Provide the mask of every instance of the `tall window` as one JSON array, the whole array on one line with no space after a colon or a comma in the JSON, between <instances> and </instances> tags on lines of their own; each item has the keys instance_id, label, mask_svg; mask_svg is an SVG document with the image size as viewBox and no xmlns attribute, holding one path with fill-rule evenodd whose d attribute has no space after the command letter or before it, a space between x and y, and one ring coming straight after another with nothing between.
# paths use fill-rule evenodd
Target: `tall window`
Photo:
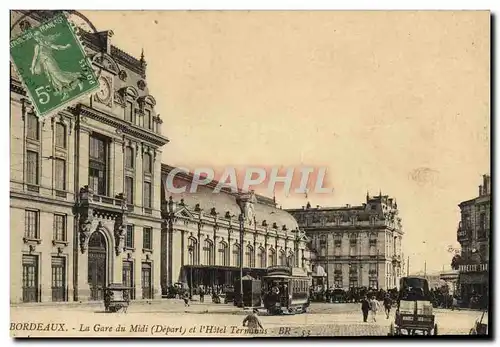
<instances>
[{"instance_id":1,"label":"tall window","mask_svg":"<svg viewBox=\"0 0 500 347\"><path fill-rule=\"evenodd\" d=\"M62 191L66 189L66 162L65 160L60 158L56 158L55 161L55 188Z\"/></svg>"},{"instance_id":2,"label":"tall window","mask_svg":"<svg viewBox=\"0 0 500 347\"><path fill-rule=\"evenodd\" d=\"M54 223L53 240L58 241L66 241L66 216L64 215L55 214L54 217Z\"/></svg>"},{"instance_id":3,"label":"tall window","mask_svg":"<svg viewBox=\"0 0 500 347\"><path fill-rule=\"evenodd\" d=\"M107 195L107 141L103 138L94 134L90 138L89 169L89 185L97 195Z\"/></svg>"},{"instance_id":4,"label":"tall window","mask_svg":"<svg viewBox=\"0 0 500 347\"><path fill-rule=\"evenodd\" d=\"M296 266L295 265L295 258L293 253L291 252L290 252L287 258L286 265L292 267Z\"/></svg>"},{"instance_id":5,"label":"tall window","mask_svg":"<svg viewBox=\"0 0 500 347\"><path fill-rule=\"evenodd\" d=\"M151 208L151 183L147 181L145 181L144 184L144 207L149 208Z\"/></svg>"},{"instance_id":6,"label":"tall window","mask_svg":"<svg viewBox=\"0 0 500 347\"><path fill-rule=\"evenodd\" d=\"M268 262L267 266L269 267L271 266L275 266L276 264L276 260L275 262L276 257L276 253L274 249L272 247L269 251L268 258Z\"/></svg>"},{"instance_id":7,"label":"tall window","mask_svg":"<svg viewBox=\"0 0 500 347\"><path fill-rule=\"evenodd\" d=\"M251 245L247 245L245 253L246 262L246 266L251 267L255 267L254 260L254 250L252 246Z\"/></svg>"},{"instance_id":8,"label":"tall window","mask_svg":"<svg viewBox=\"0 0 500 347\"><path fill-rule=\"evenodd\" d=\"M134 226L132 225L127 225L126 228L125 247L128 248L134 248Z\"/></svg>"},{"instance_id":9,"label":"tall window","mask_svg":"<svg viewBox=\"0 0 500 347\"><path fill-rule=\"evenodd\" d=\"M33 151L28 150L27 153L27 163L26 182L29 184L33 184L37 185L39 182L39 168L38 153Z\"/></svg>"},{"instance_id":10,"label":"tall window","mask_svg":"<svg viewBox=\"0 0 500 347\"><path fill-rule=\"evenodd\" d=\"M213 243L209 240L205 239L203 248L204 258L204 264L202 265L213 265L213 251L212 253L213 247Z\"/></svg>"},{"instance_id":11,"label":"tall window","mask_svg":"<svg viewBox=\"0 0 500 347\"><path fill-rule=\"evenodd\" d=\"M235 266L239 267L240 265L240 248L239 244L235 244L234 246L233 244L233 266Z\"/></svg>"},{"instance_id":12,"label":"tall window","mask_svg":"<svg viewBox=\"0 0 500 347\"><path fill-rule=\"evenodd\" d=\"M193 238L189 238L188 243L188 259L189 265L196 265L198 262L198 245L197 240Z\"/></svg>"},{"instance_id":13,"label":"tall window","mask_svg":"<svg viewBox=\"0 0 500 347\"><path fill-rule=\"evenodd\" d=\"M25 213L25 237L31 239L38 239L39 237L39 213L38 211L26 210Z\"/></svg>"},{"instance_id":14,"label":"tall window","mask_svg":"<svg viewBox=\"0 0 500 347\"><path fill-rule=\"evenodd\" d=\"M129 101L127 101L125 111L125 120L129 122L132 122L133 120L134 110L133 103Z\"/></svg>"},{"instance_id":15,"label":"tall window","mask_svg":"<svg viewBox=\"0 0 500 347\"><path fill-rule=\"evenodd\" d=\"M148 129L152 129L152 126L151 111L147 109L145 110L144 121L144 127Z\"/></svg>"},{"instance_id":16,"label":"tall window","mask_svg":"<svg viewBox=\"0 0 500 347\"><path fill-rule=\"evenodd\" d=\"M128 145L125 149L125 167L129 169L133 169L134 165L134 161L133 148L129 146Z\"/></svg>"},{"instance_id":17,"label":"tall window","mask_svg":"<svg viewBox=\"0 0 500 347\"><path fill-rule=\"evenodd\" d=\"M150 250L153 249L152 244L152 228L148 227L144 227L146 228L143 228L143 248L146 249Z\"/></svg>"},{"instance_id":18,"label":"tall window","mask_svg":"<svg viewBox=\"0 0 500 347\"><path fill-rule=\"evenodd\" d=\"M143 169L145 173L151 173L152 171L151 162L151 155L148 153L144 153L143 158Z\"/></svg>"},{"instance_id":19,"label":"tall window","mask_svg":"<svg viewBox=\"0 0 500 347\"><path fill-rule=\"evenodd\" d=\"M280 250L279 263L278 265L282 265L282 266L286 265L286 255L284 250Z\"/></svg>"},{"instance_id":20,"label":"tall window","mask_svg":"<svg viewBox=\"0 0 500 347\"><path fill-rule=\"evenodd\" d=\"M63 123L59 122L55 124L55 139L56 145L57 147L66 148L67 144L66 133L66 127Z\"/></svg>"},{"instance_id":21,"label":"tall window","mask_svg":"<svg viewBox=\"0 0 500 347\"><path fill-rule=\"evenodd\" d=\"M259 249L258 258L258 267L263 268L267 266L265 266L266 254L265 249L264 247L260 247Z\"/></svg>"},{"instance_id":22,"label":"tall window","mask_svg":"<svg viewBox=\"0 0 500 347\"><path fill-rule=\"evenodd\" d=\"M221 242L220 241L218 250L219 258L219 264L217 265L224 266L229 266L228 261L228 253L227 255L228 248L227 244L225 242Z\"/></svg>"},{"instance_id":23,"label":"tall window","mask_svg":"<svg viewBox=\"0 0 500 347\"><path fill-rule=\"evenodd\" d=\"M134 204L134 181L132 177L128 176L126 176L125 179L125 192L128 205L129 204Z\"/></svg>"},{"instance_id":24,"label":"tall window","mask_svg":"<svg viewBox=\"0 0 500 347\"><path fill-rule=\"evenodd\" d=\"M31 113L27 115L27 126L26 135L28 139L35 140L39 140L39 124L38 119L35 115Z\"/></svg>"}]
</instances>

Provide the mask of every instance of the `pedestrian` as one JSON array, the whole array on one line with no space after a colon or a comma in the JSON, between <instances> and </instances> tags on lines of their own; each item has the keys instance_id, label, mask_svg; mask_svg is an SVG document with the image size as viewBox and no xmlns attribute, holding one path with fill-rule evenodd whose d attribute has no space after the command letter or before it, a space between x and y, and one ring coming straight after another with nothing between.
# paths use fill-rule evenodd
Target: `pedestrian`
<instances>
[{"instance_id":1,"label":"pedestrian","mask_svg":"<svg viewBox=\"0 0 500 347\"><path fill-rule=\"evenodd\" d=\"M190 306L189 302L190 296L187 290L185 290L183 294L183 298L185 306L185 307L189 307Z\"/></svg>"},{"instance_id":2,"label":"pedestrian","mask_svg":"<svg viewBox=\"0 0 500 347\"><path fill-rule=\"evenodd\" d=\"M257 315L258 311L257 309L253 309L252 313L246 316L242 323L242 325L247 327L252 330L250 331L253 333L257 333L259 328L264 331L264 329Z\"/></svg>"},{"instance_id":3,"label":"pedestrian","mask_svg":"<svg viewBox=\"0 0 500 347\"><path fill-rule=\"evenodd\" d=\"M361 302L361 308L363 316L363 322L367 322L368 315L370 308L370 304L366 296L364 296Z\"/></svg>"},{"instance_id":4,"label":"pedestrian","mask_svg":"<svg viewBox=\"0 0 500 347\"><path fill-rule=\"evenodd\" d=\"M204 287L201 286L199 290L200 303L204 303L204 296L205 294Z\"/></svg>"},{"instance_id":5,"label":"pedestrian","mask_svg":"<svg viewBox=\"0 0 500 347\"><path fill-rule=\"evenodd\" d=\"M370 309L373 322L377 322L376 321L377 312L379 308L379 303L376 299L375 297L372 297L370 301Z\"/></svg>"},{"instance_id":6,"label":"pedestrian","mask_svg":"<svg viewBox=\"0 0 500 347\"><path fill-rule=\"evenodd\" d=\"M392 301L388 294L386 294L386 295L383 302L386 315L386 319L389 319L390 312L392 304Z\"/></svg>"},{"instance_id":7,"label":"pedestrian","mask_svg":"<svg viewBox=\"0 0 500 347\"><path fill-rule=\"evenodd\" d=\"M452 311L456 310L455 309L455 308L458 309L458 300L456 296L454 296L452 300Z\"/></svg>"}]
</instances>

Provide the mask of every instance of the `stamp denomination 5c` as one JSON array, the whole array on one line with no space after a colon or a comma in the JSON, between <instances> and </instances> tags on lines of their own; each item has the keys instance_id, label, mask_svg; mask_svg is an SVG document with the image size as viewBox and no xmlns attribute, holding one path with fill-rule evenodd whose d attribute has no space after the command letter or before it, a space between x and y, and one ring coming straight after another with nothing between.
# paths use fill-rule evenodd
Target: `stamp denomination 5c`
<instances>
[{"instance_id":1,"label":"stamp denomination 5c","mask_svg":"<svg viewBox=\"0 0 500 347\"><path fill-rule=\"evenodd\" d=\"M10 42L11 58L20 78L23 82L39 117L46 116L74 101L98 89L99 83L88 59L71 25L64 15L59 15L39 26L28 30Z\"/></svg>"}]
</instances>

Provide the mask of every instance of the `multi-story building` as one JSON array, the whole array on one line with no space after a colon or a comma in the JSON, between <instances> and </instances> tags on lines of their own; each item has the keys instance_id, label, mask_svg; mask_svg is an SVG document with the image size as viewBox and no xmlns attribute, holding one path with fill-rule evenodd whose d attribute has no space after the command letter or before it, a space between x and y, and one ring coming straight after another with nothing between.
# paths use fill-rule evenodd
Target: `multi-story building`
<instances>
[{"instance_id":1,"label":"multi-story building","mask_svg":"<svg viewBox=\"0 0 500 347\"><path fill-rule=\"evenodd\" d=\"M491 180L489 175L483 175L483 184L479 186L478 196L472 199L464 201L459 204L461 211L461 220L458 227L457 234L457 240L461 246L461 252L459 268L459 277L460 295L467 304L474 293L481 296L487 301L489 286L489 262L490 240L491 221L490 217L491 205Z\"/></svg>"},{"instance_id":2,"label":"multi-story building","mask_svg":"<svg viewBox=\"0 0 500 347\"><path fill-rule=\"evenodd\" d=\"M308 268L309 262L309 252L306 246L308 241L304 232L300 230L296 221L287 211L277 208L274 199L250 193L233 192L224 188L218 193L213 193L219 182L214 181L208 185L198 187L196 192L190 193L190 184L193 180L193 176L187 173L176 173L172 183L168 183L167 177L175 168L162 164L162 195L162 211L165 222L162 232L162 282L164 289L177 282L183 282L191 287L233 284L235 279L239 278L240 264L244 267L244 274L257 278L264 274L266 267L280 265L284 266ZM187 187L186 193L171 193L168 186ZM248 211L247 216L240 227L241 204L246 204L243 208Z\"/></svg>"},{"instance_id":3,"label":"multi-story building","mask_svg":"<svg viewBox=\"0 0 500 347\"><path fill-rule=\"evenodd\" d=\"M369 197L367 193L366 202L359 206L329 207L321 207L311 208L310 203L300 209L292 209L288 210L297 220L300 228L304 230L311 241L311 251L315 253L313 264L320 265L324 268L327 274L327 286L340 288L359 287L382 288L387 289L399 286L399 279L402 273L401 265L402 259L401 245L403 234L400 217L398 215L398 207L394 198L384 195Z\"/></svg>"},{"instance_id":4,"label":"multi-story building","mask_svg":"<svg viewBox=\"0 0 500 347\"><path fill-rule=\"evenodd\" d=\"M86 33L81 31L81 39L99 77L101 89L86 99L63 110L55 116L42 121L37 118L15 71L11 69L10 159L11 165L10 185L11 245L11 302L70 301L100 300L105 286L110 283L122 283L132 289L132 298L151 298L160 291L161 215L160 209L161 147L169 141L161 133L161 121L155 110L156 103L147 86L145 58L137 59L110 44L111 32ZM54 15L56 11L12 11L13 34L34 26Z\"/></svg>"}]
</instances>

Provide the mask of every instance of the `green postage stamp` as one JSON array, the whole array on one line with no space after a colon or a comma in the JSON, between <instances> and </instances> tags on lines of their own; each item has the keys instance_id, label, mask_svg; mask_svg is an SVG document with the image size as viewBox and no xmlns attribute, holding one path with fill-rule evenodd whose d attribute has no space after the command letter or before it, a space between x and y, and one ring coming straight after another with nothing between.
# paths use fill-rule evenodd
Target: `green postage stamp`
<instances>
[{"instance_id":1,"label":"green postage stamp","mask_svg":"<svg viewBox=\"0 0 500 347\"><path fill-rule=\"evenodd\" d=\"M10 42L11 57L14 65L23 83L39 117L47 116L75 100L98 89L99 85L94 71L70 23L64 15L59 15L39 26L28 30Z\"/></svg>"}]
</instances>

